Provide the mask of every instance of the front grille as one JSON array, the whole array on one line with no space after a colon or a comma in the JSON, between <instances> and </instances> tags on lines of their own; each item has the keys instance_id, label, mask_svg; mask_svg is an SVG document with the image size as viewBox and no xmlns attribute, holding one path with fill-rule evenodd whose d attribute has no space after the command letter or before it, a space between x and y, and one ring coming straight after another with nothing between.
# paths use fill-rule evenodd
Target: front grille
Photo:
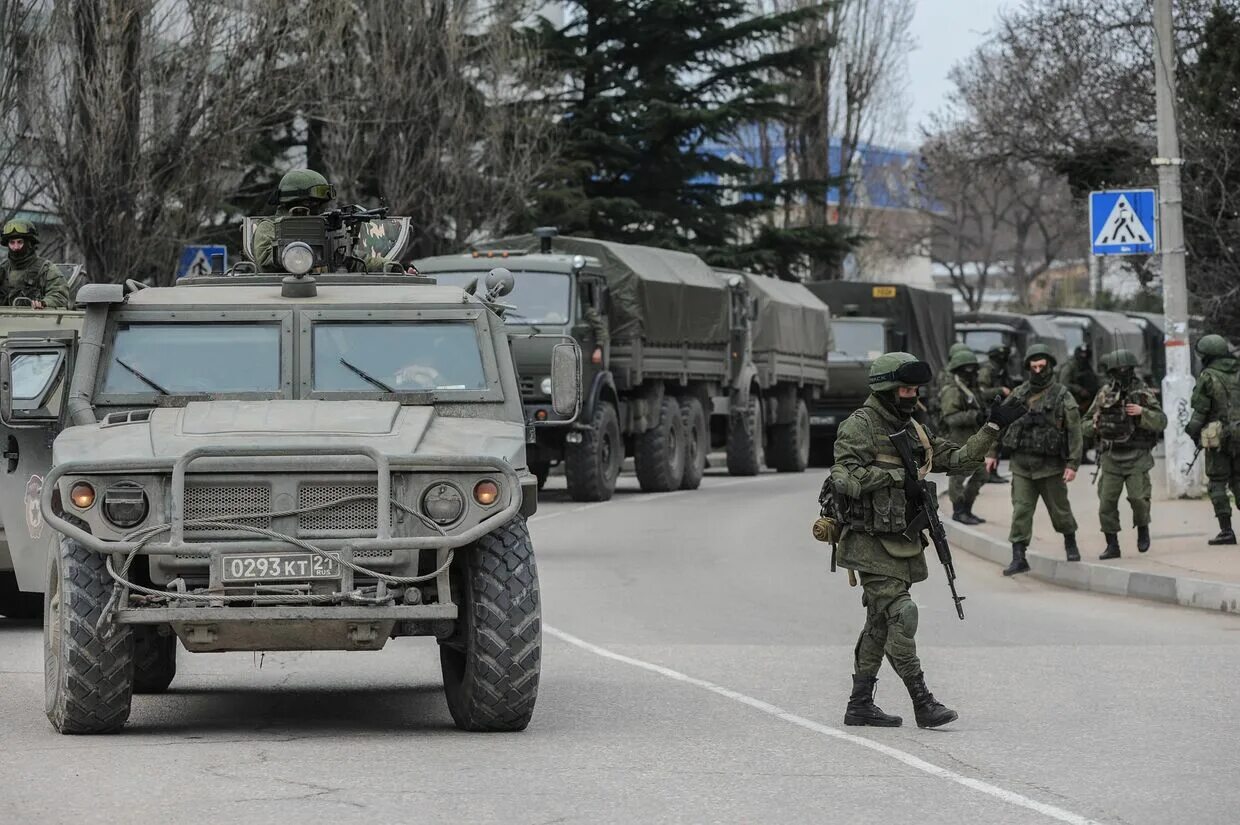
<instances>
[{"instance_id":1,"label":"front grille","mask_svg":"<svg viewBox=\"0 0 1240 825\"><path fill-rule=\"evenodd\" d=\"M197 484L186 486L184 503L185 521L206 518L229 517L230 521L251 526L266 528L271 526L270 512L271 508L271 487L266 485ZM185 529L187 533L192 532L199 533L221 529L208 525L187 525ZM265 515L246 517L247 513L260 513Z\"/></svg>"},{"instance_id":2,"label":"front grille","mask_svg":"<svg viewBox=\"0 0 1240 825\"><path fill-rule=\"evenodd\" d=\"M376 485L302 484L298 491L298 508L317 507L322 508L301 513L298 518L298 526L300 534L315 533L333 533L344 532L373 534L377 532L377 489ZM364 495L331 507L322 507L333 502Z\"/></svg>"}]
</instances>

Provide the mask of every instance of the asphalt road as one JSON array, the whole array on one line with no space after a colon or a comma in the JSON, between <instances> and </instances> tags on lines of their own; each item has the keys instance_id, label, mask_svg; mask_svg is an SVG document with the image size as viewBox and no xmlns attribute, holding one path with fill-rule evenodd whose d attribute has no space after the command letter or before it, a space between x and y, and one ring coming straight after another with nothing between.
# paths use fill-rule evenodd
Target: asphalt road
<instances>
[{"instance_id":1,"label":"asphalt road","mask_svg":"<svg viewBox=\"0 0 1240 825\"><path fill-rule=\"evenodd\" d=\"M843 728L852 648L864 614L843 573L829 575L826 549L809 538L819 475L730 478L715 472L697 492L639 495L630 476L612 503L584 506L569 502L554 477L532 526L539 559L546 625L542 685L533 724L521 735L469 735L454 730L444 704L433 641L398 640L377 653L181 654L179 676L166 696L136 697L129 727L117 737L66 737L55 734L42 714L41 628L0 621L0 823L210 822L731 823L1235 823L1240 815L1240 618L1068 591L1026 579L1005 580L997 567L961 554L957 561L968 619L957 621L939 569L913 592L921 607L920 648L930 687L962 717L942 731L916 729L903 685L885 670L877 696L884 709L907 717L903 729Z\"/></svg>"}]
</instances>

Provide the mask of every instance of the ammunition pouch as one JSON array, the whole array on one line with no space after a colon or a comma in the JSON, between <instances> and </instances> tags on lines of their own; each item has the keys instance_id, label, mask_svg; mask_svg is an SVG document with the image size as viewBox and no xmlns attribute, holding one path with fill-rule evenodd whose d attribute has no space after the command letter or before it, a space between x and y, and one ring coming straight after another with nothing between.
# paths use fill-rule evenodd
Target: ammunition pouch
<instances>
[{"instance_id":1,"label":"ammunition pouch","mask_svg":"<svg viewBox=\"0 0 1240 825\"><path fill-rule=\"evenodd\" d=\"M1017 452L1061 458L1067 458L1067 442L1066 435L1044 411L1037 411L1028 413L1023 419L1017 421L1009 430L1004 440L1005 445Z\"/></svg>"},{"instance_id":2,"label":"ammunition pouch","mask_svg":"<svg viewBox=\"0 0 1240 825\"><path fill-rule=\"evenodd\" d=\"M1200 444L1203 449L1219 449L1223 447L1225 439L1225 434L1223 422L1216 420L1207 423L1203 428L1200 434Z\"/></svg>"},{"instance_id":3,"label":"ammunition pouch","mask_svg":"<svg viewBox=\"0 0 1240 825\"><path fill-rule=\"evenodd\" d=\"M1104 404L1099 408L1096 428L1098 435L1102 440L1117 444L1128 443L1136 434L1137 429L1132 417L1125 413L1125 402L1122 396L1107 396Z\"/></svg>"}]
</instances>

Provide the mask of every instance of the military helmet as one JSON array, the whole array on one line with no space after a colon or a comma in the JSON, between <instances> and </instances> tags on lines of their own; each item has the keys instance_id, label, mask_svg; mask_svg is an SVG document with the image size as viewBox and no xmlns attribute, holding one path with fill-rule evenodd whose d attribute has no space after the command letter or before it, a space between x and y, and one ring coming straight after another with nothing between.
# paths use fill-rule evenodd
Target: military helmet
<instances>
[{"instance_id":1,"label":"military helmet","mask_svg":"<svg viewBox=\"0 0 1240 825\"><path fill-rule=\"evenodd\" d=\"M1110 360L1109 365L1105 368L1110 369L1136 368L1140 363L1135 353L1127 349L1121 348L1114 351L1107 356Z\"/></svg>"},{"instance_id":2,"label":"military helmet","mask_svg":"<svg viewBox=\"0 0 1240 825\"><path fill-rule=\"evenodd\" d=\"M987 354L993 356L1000 356L1006 358L1010 353L1010 346L1004 342L990 346L987 351Z\"/></svg>"},{"instance_id":3,"label":"military helmet","mask_svg":"<svg viewBox=\"0 0 1240 825\"><path fill-rule=\"evenodd\" d=\"M972 351L968 344L961 342L956 342L949 348L949 358L953 357L961 352L970 352Z\"/></svg>"},{"instance_id":4,"label":"military helmet","mask_svg":"<svg viewBox=\"0 0 1240 825\"><path fill-rule=\"evenodd\" d=\"M7 243L14 239L22 239L32 246L38 243L38 234L37 225L32 222L23 220L12 220L4 224L0 239L0 243Z\"/></svg>"},{"instance_id":5,"label":"military helmet","mask_svg":"<svg viewBox=\"0 0 1240 825\"><path fill-rule=\"evenodd\" d=\"M893 390L901 386L918 386L929 384L933 376L929 365L906 352L889 352L880 356L873 361L870 367L868 381L871 391L877 392Z\"/></svg>"},{"instance_id":6,"label":"military helmet","mask_svg":"<svg viewBox=\"0 0 1240 825\"><path fill-rule=\"evenodd\" d=\"M971 366L976 367L980 364L976 354L971 350L966 350L953 353L949 360L947 367L948 371L954 373L963 368Z\"/></svg>"},{"instance_id":7,"label":"military helmet","mask_svg":"<svg viewBox=\"0 0 1240 825\"><path fill-rule=\"evenodd\" d=\"M306 200L329 201L335 198L336 194L334 185L329 183L324 176L313 170L292 170L282 177L272 198L271 203L284 204Z\"/></svg>"},{"instance_id":8,"label":"military helmet","mask_svg":"<svg viewBox=\"0 0 1240 825\"><path fill-rule=\"evenodd\" d=\"M1099 360L1100 365L1104 372L1109 372L1116 368L1115 365L1116 352L1110 352L1103 355Z\"/></svg>"},{"instance_id":9,"label":"military helmet","mask_svg":"<svg viewBox=\"0 0 1240 825\"><path fill-rule=\"evenodd\" d=\"M1025 352L1022 364L1027 368L1031 361L1040 358L1045 358L1053 368L1058 363L1050 347L1046 343L1037 342L1028 347Z\"/></svg>"},{"instance_id":10,"label":"military helmet","mask_svg":"<svg viewBox=\"0 0 1240 825\"><path fill-rule=\"evenodd\" d=\"M1226 339L1219 335L1215 334L1209 334L1204 336L1197 342L1196 350L1199 355L1206 357L1220 357L1229 355L1230 351L1229 345Z\"/></svg>"}]
</instances>

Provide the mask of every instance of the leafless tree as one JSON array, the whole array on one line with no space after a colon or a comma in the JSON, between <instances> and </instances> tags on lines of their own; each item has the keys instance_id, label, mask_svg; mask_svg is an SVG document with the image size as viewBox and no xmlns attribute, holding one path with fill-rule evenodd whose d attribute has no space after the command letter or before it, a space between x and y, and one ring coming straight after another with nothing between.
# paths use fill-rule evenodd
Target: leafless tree
<instances>
[{"instance_id":1,"label":"leafless tree","mask_svg":"<svg viewBox=\"0 0 1240 825\"><path fill-rule=\"evenodd\" d=\"M313 5L312 36L321 39L325 64L316 72L306 110L325 166L346 198L382 197L396 214L413 216L415 254L432 254L458 249L473 235L500 231L523 208L533 180L554 160L551 122L536 101L538 83L551 81L534 73L538 62L513 28L524 10L467 0L322 0Z\"/></svg>"},{"instance_id":2,"label":"leafless tree","mask_svg":"<svg viewBox=\"0 0 1240 825\"><path fill-rule=\"evenodd\" d=\"M251 0L240 12L235 4L139 0L57 0L39 36L41 93L31 115L45 159L46 182L69 237L96 279L148 278L163 284L171 280L178 247L199 238L221 214L238 183L248 150L280 118L280 98L292 94L300 80L283 50L298 14L296 5L276 0Z\"/></svg>"},{"instance_id":3,"label":"leafless tree","mask_svg":"<svg viewBox=\"0 0 1240 825\"><path fill-rule=\"evenodd\" d=\"M37 159L37 148L31 139L28 119L29 103L35 87L31 86L30 67L36 55L31 42L35 19L33 0L0 0L0 224L28 205L40 192L39 177L33 173Z\"/></svg>"}]
</instances>

